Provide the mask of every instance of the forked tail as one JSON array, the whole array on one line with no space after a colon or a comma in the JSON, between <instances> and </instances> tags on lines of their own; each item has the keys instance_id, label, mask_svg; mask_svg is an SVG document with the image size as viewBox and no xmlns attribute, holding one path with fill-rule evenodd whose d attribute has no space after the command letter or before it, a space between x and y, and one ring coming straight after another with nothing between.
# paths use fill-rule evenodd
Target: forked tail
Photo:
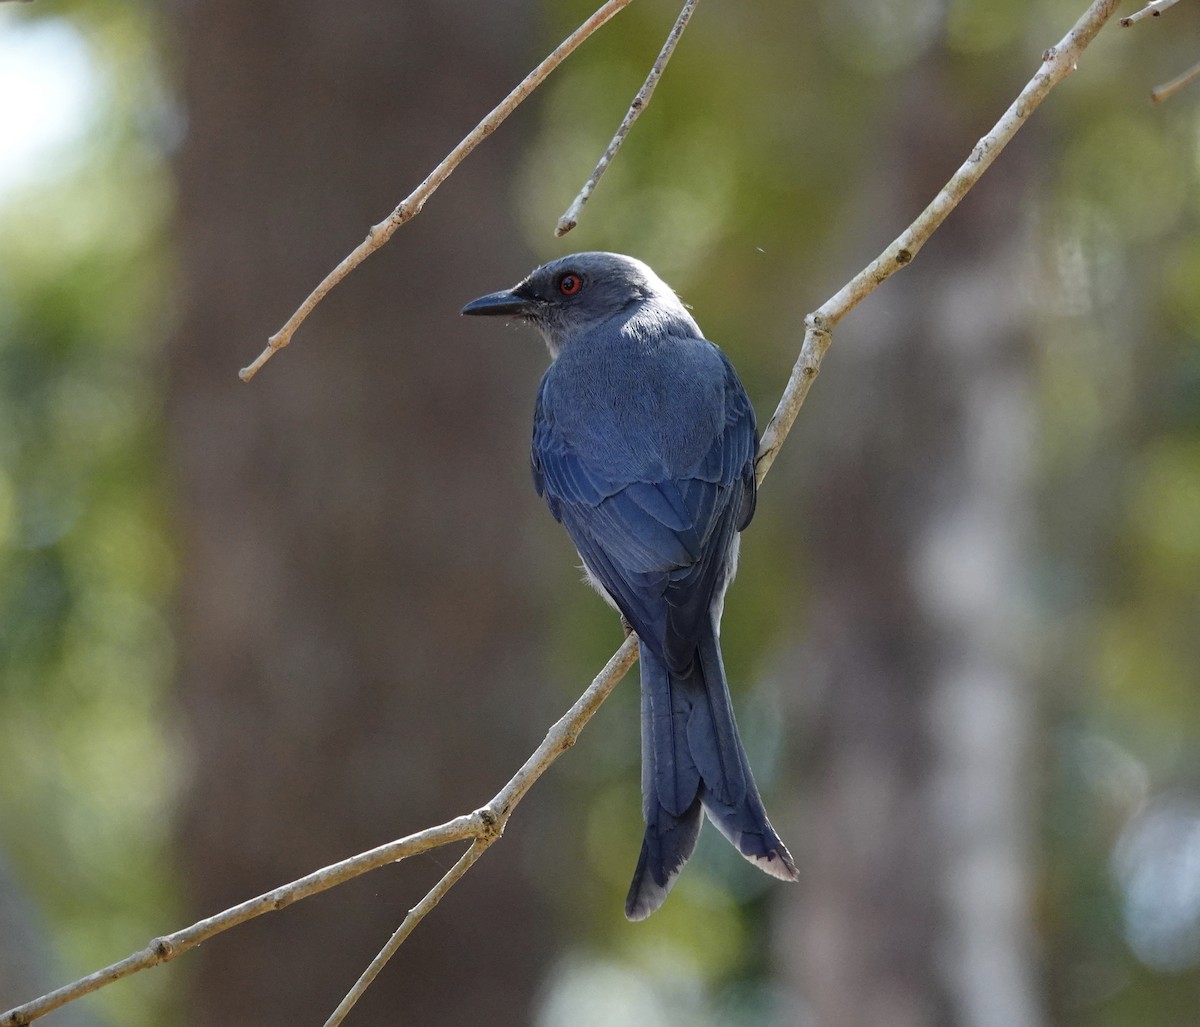
<instances>
[{"instance_id":1,"label":"forked tail","mask_svg":"<svg viewBox=\"0 0 1200 1027\"><path fill-rule=\"evenodd\" d=\"M797 880L795 862L767 818L736 727L716 634L710 630L699 641L691 664L684 673L671 674L664 660L645 645L641 646L642 746L642 791L646 833L626 904L626 916L631 920L643 920L662 904L682 867L695 848L703 811L744 857L769 874L782 880Z\"/></svg>"}]
</instances>

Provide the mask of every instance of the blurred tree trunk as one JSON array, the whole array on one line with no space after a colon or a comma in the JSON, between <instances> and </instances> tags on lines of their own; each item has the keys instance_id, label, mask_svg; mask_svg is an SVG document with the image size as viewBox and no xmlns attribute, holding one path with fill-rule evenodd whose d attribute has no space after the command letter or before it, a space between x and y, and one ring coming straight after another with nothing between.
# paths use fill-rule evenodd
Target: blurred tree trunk
<instances>
[{"instance_id":1,"label":"blurred tree trunk","mask_svg":"<svg viewBox=\"0 0 1200 1027\"><path fill-rule=\"evenodd\" d=\"M834 445L805 468L813 512L806 542L813 565L813 642L806 667L815 669L821 696L814 736L804 891L793 899L783 946L797 986L819 1027L928 1027L1029 1027L1041 1023L1030 920L1031 836L1036 813L1030 765L1033 710L1023 660L1028 634L1018 615L1030 515L1031 403L1022 279L1030 276L1031 223L1020 211L1029 175L1028 138L1021 138L908 269L847 319L806 414L826 421L809 431ZM987 126L988 111L972 109L935 56L926 56L888 117L857 206L876 241L891 237L928 202Z\"/></svg>"},{"instance_id":2,"label":"blurred tree trunk","mask_svg":"<svg viewBox=\"0 0 1200 1027\"><path fill-rule=\"evenodd\" d=\"M491 796L536 743L556 706L535 693L539 591L522 548L526 518L545 518L527 481L526 427L543 356L536 346L463 335L460 304L519 275L530 259L515 241L507 195L521 130L510 125L465 164L419 218L320 305L290 348L246 386L235 377L309 290L520 77L530 60L530 3L433 3L194 0L175 9L186 139L178 159L182 324L171 348L169 409L180 537L179 692L190 743L189 802L178 845L195 915L206 915L344 856L472 809ZM329 1013L406 913L459 855L448 850L374 875L226 934L194 956L188 1014L195 1025L316 1023ZM552 944L535 861L522 856L537 834L525 817L402 949L354 1014L364 1023L441 1023L527 1023L531 997Z\"/></svg>"}]
</instances>

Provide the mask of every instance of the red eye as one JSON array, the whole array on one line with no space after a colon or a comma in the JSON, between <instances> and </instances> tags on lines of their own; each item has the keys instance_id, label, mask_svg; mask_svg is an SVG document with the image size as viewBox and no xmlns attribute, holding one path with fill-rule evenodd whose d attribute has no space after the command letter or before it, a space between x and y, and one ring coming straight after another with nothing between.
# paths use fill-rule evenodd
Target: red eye
<instances>
[{"instance_id":1,"label":"red eye","mask_svg":"<svg viewBox=\"0 0 1200 1027\"><path fill-rule=\"evenodd\" d=\"M570 296L577 294L582 287L582 279L577 275L569 272L562 275L558 280L558 288L563 295Z\"/></svg>"}]
</instances>

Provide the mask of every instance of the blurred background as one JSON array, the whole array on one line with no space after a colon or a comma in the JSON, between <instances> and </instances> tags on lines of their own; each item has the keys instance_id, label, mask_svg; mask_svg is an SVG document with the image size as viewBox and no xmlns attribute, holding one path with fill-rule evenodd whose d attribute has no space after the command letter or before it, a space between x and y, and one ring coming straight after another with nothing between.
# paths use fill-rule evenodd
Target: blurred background
<instances>
[{"instance_id":1,"label":"blurred background","mask_svg":"<svg viewBox=\"0 0 1200 1027\"><path fill-rule=\"evenodd\" d=\"M119 959L148 940L345 856L480 806L507 780L622 638L614 616L579 582L574 552L529 485L528 424L545 353L533 333L458 319L461 304L564 252L601 247L640 255L672 283L739 368L765 426L800 345L803 319L922 210L1086 6L1083 0L825 0L701 5L647 113L567 240L551 230L618 124L678 10L666 0L632 4L456 172L418 218L333 293L250 386L235 377L316 283L593 6L592 1L41 1L0 7L0 1009ZM1200 8L1186 4L1126 31L1114 22L913 264L848 317L762 495L722 634L738 715L767 805L803 870L795 888L756 873L710 830L662 912L631 926L621 908L641 839L636 684L631 676L522 806L498 844L421 926L350 1016L350 1022L575 1025L1194 1025L1200 1000L1200 85L1156 108L1147 93L1200 58ZM458 855L444 850L375 873L242 927L43 1021L66 1026L321 1023L401 919Z\"/></svg>"}]
</instances>

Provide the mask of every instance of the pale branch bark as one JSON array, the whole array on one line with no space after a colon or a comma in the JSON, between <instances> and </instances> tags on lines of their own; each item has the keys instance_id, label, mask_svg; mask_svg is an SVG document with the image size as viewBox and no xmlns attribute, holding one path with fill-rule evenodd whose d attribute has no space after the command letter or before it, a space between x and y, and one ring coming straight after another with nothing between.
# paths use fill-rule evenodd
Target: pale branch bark
<instances>
[{"instance_id":1,"label":"pale branch bark","mask_svg":"<svg viewBox=\"0 0 1200 1027\"><path fill-rule=\"evenodd\" d=\"M151 941L145 949L56 991L0 1015L0 1027L23 1027L49 1012L123 977L166 961L225 930L378 867L442 845L470 839L473 844L456 865L412 911L375 961L381 966L408 934L461 876L502 833L512 811L540 776L575 740L607 696L636 660L636 636L629 636L569 711L551 727L541 744L496 796L480 810L342 861L176 932ZM840 320L887 278L909 262L980 177L1045 96L1073 69L1078 58L1112 15L1121 0L1095 0L1060 43L1044 53L1041 67L1011 106L919 217L881 254L817 310L806 316L804 342L782 397L761 441L755 471L760 482L765 478L806 397ZM375 962L364 976L363 989L379 970ZM351 1006L363 990L358 986L346 997Z\"/></svg>"},{"instance_id":2,"label":"pale branch bark","mask_svg":"<svg viewBox=\"0 0 1200 1027\"><path fill-rule=\"evenodd\" d=\"M1124 27L1128 27L1148 17L1158 17L1165 11L1176 4L1179 0L1152 0L1145 7L1131 15L1121 19L1120 24Z\"/></svg>"},{"instance_id":3,"label":"pale branch bark","mask_svg":"<svg viewBox=\"0 0 1200 1027\"><path fill-rule=\"evenodd\" d=\"M558 221L555 231L556 237L562 237L576 226L583 207L620 148L634 123L648 105L657 84L680 38L690 19L698 0L685 0L683 7L643 85L634 98L623 120L590 176L575 199Z\"/></svg>"},{"instance_id":4,"label":"pale branch bark","mask_svg":"<svg viewBox=\"0 0 1200 1027\"><path fill-rule=\"evenodd\" d=\"M1151 91L1151 98L1154 103L1160 103L1168 99L1181 89L1190 84L1200 77L1200 63L1196 63L1192 68L1164 84L1157 87Z\"/></svg>"},{"instance_id":5,"label":"pale branch bark","mask_svg":"<svg viewBox=\"0 0 1200 1027\"><path fill-rule=\"evenodd\" d=\"M806 329L800 353L782 397L760 443L757 466L759 481L766 475L820 369L820 364L832 341L832 331L842 318L895 272L909 264L927 240L966 195L1049 92L1073 70L1080 55L1114 13L1121 0L1094 0L1059 44L1045 51L1040 68L988 134L978 142L968 157L924 211L880 255L805 320Z\"/></svg>"},{"instance_id":6,"label":"pale branch bark","mask_svg":"<svg viewBox=\"0 0 1200 1027\"><path fill-rule=\"evenodd\" d=\"M417 215L431 196L466 157L506 119L580 44L629 4L633 0L607 0L528 75L486 116L384 220L372 226L364 240L353 250L323 279L275 334L269 337L268 345L253 362L238 372L242 381L249 381L274 353L289 344L295 332L319 302L353 270L387 242L399 227Z\"/></svg>"}]
</instances>

